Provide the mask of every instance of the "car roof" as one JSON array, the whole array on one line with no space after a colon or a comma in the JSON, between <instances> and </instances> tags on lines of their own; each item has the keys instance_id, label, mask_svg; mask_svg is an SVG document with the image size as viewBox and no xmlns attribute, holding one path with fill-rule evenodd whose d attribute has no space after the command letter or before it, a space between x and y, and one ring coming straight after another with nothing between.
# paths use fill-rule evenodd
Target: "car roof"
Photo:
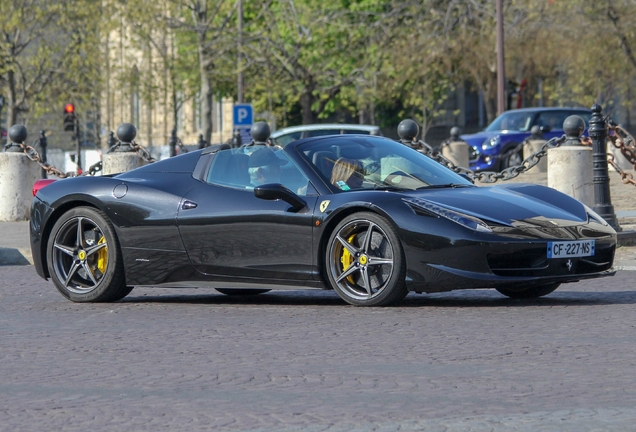
<instances>
[{"instance_id":1,"label":"car roof","mask_svg":"<svg viewBox=\"0 0 636 432\"><path fill-rule=\"evenodd\" d=\"M504 111L504 113L515 112L536 112L557 111L578 111L591 112L591 110L587 108L581 107L530 107L528 108L523 108L515 109Z\"/></svg>"},{"instance_id":2,"label":"car roof","mask_svg":"<svg viewBox=\"0 0 636 432\"><path fill-rule=\"evenodd\" d=\"M371 133L371 132L379 130L379 126L371 125L349 124L311 124L309 125L304 125L289 127L272 132L271 137L275 138L284 134L298 132L321 130L341 130L345 129Z\"/></svg>"},{"instance_id":3,"label":"car roof","mask_svg":"<svg viewBox=\"0 0 636 432\"><path fill-rule=\"evenodd\" d=\"M371 139L378 139L391 141L395 143L399 143L392 139L386 137L374 135L362 134L347 134L345 135L334 135L326 136L310 137L297 140L294 141L285 146L285 151L293 151L297 147L301 146L305 144L319 141L328 140L334 144L332 145L338 145L341 143L346 143L350 142L353 138L362 138L366 140Z\"/></svg>"}]
</instances>

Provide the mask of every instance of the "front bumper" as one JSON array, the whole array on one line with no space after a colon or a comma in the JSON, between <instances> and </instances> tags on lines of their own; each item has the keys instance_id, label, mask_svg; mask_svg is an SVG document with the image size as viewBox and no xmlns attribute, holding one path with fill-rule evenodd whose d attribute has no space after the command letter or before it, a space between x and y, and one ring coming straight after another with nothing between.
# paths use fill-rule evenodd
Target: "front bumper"
<instances>
[{"instance_id":1,"label":"front bumper","mask_svg":"<svg viewBox=\"0 0 636 432\"><path fill-rule=\"evenodd\" d=\"M474 171L492 171L496 169L499 158L500 149L496 146L485 150L479 149L473 153L476 157L469 161L469 168Z\"/></svg>"},{"instance_id":2,"label":"front bumper","mask_svg":"<svg viewBox=\"0 0 636 432\"><path fill-rule=\"evenodd\" d=\"M423 237L404 245L407 258L407 286L410 291L425 292L441 292L461 289L506 287L540 285L556 282L563 283L613 275L615 271L612 267L616 244L616 235L610 233L594 238L596 245L595 256L589 257L547 259L547 239L541 239L513 241L497 236L488 242L469 240L455 240L446 247L433 250L423 248L422 244L432 244Z\"/></svg>"}]
</instances>

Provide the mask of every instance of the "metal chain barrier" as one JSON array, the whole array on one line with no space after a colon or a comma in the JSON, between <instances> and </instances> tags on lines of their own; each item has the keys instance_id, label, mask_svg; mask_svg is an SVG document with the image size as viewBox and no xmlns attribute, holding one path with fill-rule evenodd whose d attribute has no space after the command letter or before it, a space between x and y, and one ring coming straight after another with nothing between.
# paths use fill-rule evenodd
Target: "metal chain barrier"
<instances>
[{"instance_id":1,"label":"metal chain barrier","mask_svg":"<svg viewBox=\"0 0 636 432\"><path fill-rule=\"evenodd\" d=\"M149 163L152 163L156 161L151 155L149 151L143 147L144 146L139 145L133 141L130 144L131 149L137 153L142 159Z\"/></svg>"},{"instance_id":2,"label":"metal chain barrier","mask_svg":"<svg viewBox=\"0 0 636 432\"><path fill-rule=\"evenodd\" d=\"M35 162L39 164L48 175L53 175L60 178L75 177L74 173L65 173L61 171L55 167L47 163L42 161L39 154L35 148L31 146L20 143L19 145L23 152L30 160Z\"/></svg>"},{"instance_id":3,"label":"metal chain barrier","mask_svg":"<svg viewBox=\"0 0 636 432\"><path fill-rule=\"evenodd\" d=\"M606 119L606 123L609 131L608 138L614 147L620 150L622 155L630 162L636 171L636 146L634 138L631 134L610 119ZM625 173L618 165L615 161L615 157L612 153L608 153L608 163L611 164L621 177L621 181L625 184L631 184L636 186L636 182L631 173Z\"/></svg>"},{"instance_id":4,"label":"metal chain barrier","mask_svg":"<svg viewBox=\"0 0 636 432\"><path fill-rule=\"evenodd\" d=\"M523 150L523 146L531 139L529 138L528 138L522 142L515 147L502 154L498 155L496 155L496 159L501 160L507 160L507 158L513 154L524 151Z\"/></svg>"},{"instance_id":5,"label":"metal chain barrier","mask_svg":"<svg viewBox=\"0 0 636 432\"><path fill-rule=\"evenodd\" d=\"M499 180L505 181L512 179L529 170L535 166L540 162L541 158L547 156L547 150L551 148L556 148L565 142L567 136L563 135L564 136L552 138L543 145L540 150L526 158L520 165L507 168L500 172L489 172L491 171L475 172L466 168L457 166L427 144L421 141L415 143L401 142L421 152L432 159L455 172L459 174L465 174L473 180L477 180L483 183L494 183ZM510 154L519 150L523 147L524 141L516 147L505 154Z\"/></svg>"},{"instance_id":6,"label":"metal chain barrier","mask_svg":"<svg viewBox=\"0 0 636 432\"><path fill-rule=\"evenodd\" d=\"M103 169L103 162L100 161L92 165L86 170L78 174L71 172L65 173L48 163L42 161L39 153L34 147L21 143L19 145L23 152L30 160L39 164L48 175L55 176L62 179L71 177L84 176L94 176ZM131 149L136 152L139 156L147 162L151 163L156 161L145 148L133 142L130 145ZM111 153L121 146L120 142L108 149L107 153Z\"/></svg>"}]
</instances>

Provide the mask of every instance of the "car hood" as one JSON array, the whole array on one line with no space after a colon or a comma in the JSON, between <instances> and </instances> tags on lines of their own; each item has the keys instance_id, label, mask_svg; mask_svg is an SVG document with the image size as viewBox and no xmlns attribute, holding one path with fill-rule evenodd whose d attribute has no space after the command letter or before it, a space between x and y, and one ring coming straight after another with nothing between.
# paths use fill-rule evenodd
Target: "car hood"
<instances>
[{"instance_id":1,"label":"car hood","mask_svg":"<svg viewBox=\"0 0 636 432\"><path fill-rule=\"evenodd\" d=\"M569 226L587 223L588 219L587 211L583 204L577 200L553 189L538 185L516 183L512 184L489 187L474 187L435 189L415 191L404 195L422 199L489 221L510 226L518 225L519 221L540 225L550 225Z\"/></svg>"}]
</instances>

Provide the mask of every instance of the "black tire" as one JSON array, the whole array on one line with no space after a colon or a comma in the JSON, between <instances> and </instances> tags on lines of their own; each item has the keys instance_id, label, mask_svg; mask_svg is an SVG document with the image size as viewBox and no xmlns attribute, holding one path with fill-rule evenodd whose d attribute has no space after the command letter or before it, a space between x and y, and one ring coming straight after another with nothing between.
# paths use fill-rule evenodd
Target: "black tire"
<instances>
[{"instance_id":1,"label":"black tire","mask_svg":"<svg viewBox=\"0 0 636 432\"><path fill-rule=\"evenodd\" d=\"M262 294L268 292L272 290L266 289L239 289L221 288L217 288L216 291L229 296L248 296Z\"/></svg>"},{"instance_id":2,"label":"black tire","mask_svg":"<svg viewBox=\"0 0 636 432\"><path fill-rule=\"evenodd\" d=\"M382 216L368 212L360 212L348 216L339 223L331 234L326 248L325 271L328 282L345 302L358 306L383 306L400 302L408 293L405 282L406 265L401 243L393 226Z\"/></svg>"},{"instance_id":3,"label":"black tire","mask_svg":"<svg viewBox=\"0 0 636 432\"><path fill-rule=\"evenodd\" d=\"M500 170L502 170L514 166L520 165L523 161L523 155L521 147L518 151L511 153L504 157L500 161ZM513 150L518 147L518 143L513 143L502 152L502 156L503 155Z\"/></svg>"},{"instance_id":4,"label":"black tire","mask_svg":"<svg viewBox=\"0 0 636 432\"><path fill-rule=\"evenodd\" d=\"M515 299L530 299L542 297L550 294L556 290L560 285L560 283L550 283L552 284L541 285L518 289L500 288L496 288L498 292L508 297Z\"/></svg>"},{"instance_id":5,"label":"black tire","mask_svg":"<svg viewBox=\"0 0 636 432\"><path fill-rule=\"evenodd\" d=\"M47 245L47 265L51 279L62 295L74 302L112 302L123 298L133 289L125 284L125 277L119 243L112 225L103 212L91 207L77 207L63 214L53 227Z\"/></svg>"}]
</instances>

